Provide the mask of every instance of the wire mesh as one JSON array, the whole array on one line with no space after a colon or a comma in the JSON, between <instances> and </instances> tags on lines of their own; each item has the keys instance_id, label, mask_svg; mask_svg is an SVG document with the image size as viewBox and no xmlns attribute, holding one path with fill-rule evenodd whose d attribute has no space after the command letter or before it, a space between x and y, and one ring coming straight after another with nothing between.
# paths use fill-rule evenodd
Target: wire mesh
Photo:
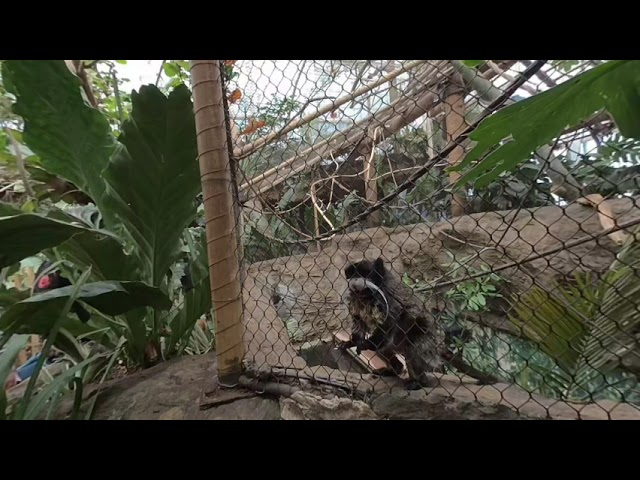
<instances>
[{"instance_id":1,"label":"wire mesh","mask_svg":"<svg viewBox=\"0 0 640 480\"><path fill-rule=\"evenodd\" d=\"M599 110L553 135L551 140L481 185L474 180L453 188L465 173L448 168L460 166L478 143L483 120L511 105L523 105L600 66L604 61L551 61L493 60L474 65L450 60L305 61L225 61L226 118L237 185L232 189L240 210L238 229L241 235L247 372L259 372L296 385L321 384L356 397L423 388L432 399L489 402L520 413L573 418L588 412L599 418L612 418L638 406L638 310L636 305L638 246L634 239L639 216L637 205L640 143L622 135L608 112ZM500 138L495 145L509 148L509 141L540 135L539 118L531 118L531 127L513 124L513 138ZM552 120L558 109L551 103L541 114Z\"/></svg>"}]
</instances>

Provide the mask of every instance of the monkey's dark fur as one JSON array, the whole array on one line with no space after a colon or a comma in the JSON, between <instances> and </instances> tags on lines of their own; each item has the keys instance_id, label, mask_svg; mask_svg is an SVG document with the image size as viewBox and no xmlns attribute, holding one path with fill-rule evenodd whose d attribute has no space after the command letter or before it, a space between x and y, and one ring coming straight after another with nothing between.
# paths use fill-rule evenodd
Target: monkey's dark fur
<instances>
[{"instance_id":1,"label":"monkey's dark fur","mask_svg":"<svg viewBox=\"0 0 640 480\"><path fill-rule=\"evenodd\" d=\"M381 374L401 375L404 367L395 355L400 354L404 356L410 381L406 382L406 389L437 386L438 381L431 373L444 371L445 360L449 361L458 369L487 383L495 381L494 377L487 376L467 365L450 351L449 345L452 334L461 332L447 332L437 324L434 317L428 313L426 307L416 296L410 287L406 286L398 276L386 269L382 258L378 258L373 262L365 259L348 265L344 271L348 286L345 298L352 320L352 333L350 341L342 346L347 348L355 346L358 352L365 350L376 351L390 365L390 369Z\"/></svg>"}]
</instances>

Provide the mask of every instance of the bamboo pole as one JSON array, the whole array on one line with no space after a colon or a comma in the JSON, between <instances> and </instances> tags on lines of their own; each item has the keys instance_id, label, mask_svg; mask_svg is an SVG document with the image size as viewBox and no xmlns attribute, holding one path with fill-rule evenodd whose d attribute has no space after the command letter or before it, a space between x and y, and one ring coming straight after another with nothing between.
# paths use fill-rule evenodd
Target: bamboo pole
<instances>
[{"instance_id":1,"label":"bamboo pole","mask_svg":"<svg viewBox=\"0 0 640 480\"><path fill-rule=\"evenodd\" d=\"M222 80L219 60L191 60L191 72L197 140L203 194L212 301L214 306L215 335L218 377L219 384L223 386L235 386L242 372L242 363L245 351L243 342L242 303L242 292L240 278L240 268L237 249L237 229L234 204L231 166L228 151L223 100Z\"/></svg>"},{"instance_id":2,"label":"bamboo pole","mask_svg":"<svg viewBox=\"0 0 640 480\"><path fill-rule=\"evenodd\" d=\"M444 105L445 120L447 135L447 142L452 142L463 133L467 127L465 119L464 89L462 86L462 80L461 75L457 74L455 80L446 89ZM452 217L457 217L465 214L466 198L464 194L457 193L452 195L451 212ZM460 145L455 148L450 154L448 158L449 165L456 166L463 160L465 153L464 147ZM449 175L450 184L454 185L461 176L459 172L451 172Z\"/></svg>"}]
</instances>

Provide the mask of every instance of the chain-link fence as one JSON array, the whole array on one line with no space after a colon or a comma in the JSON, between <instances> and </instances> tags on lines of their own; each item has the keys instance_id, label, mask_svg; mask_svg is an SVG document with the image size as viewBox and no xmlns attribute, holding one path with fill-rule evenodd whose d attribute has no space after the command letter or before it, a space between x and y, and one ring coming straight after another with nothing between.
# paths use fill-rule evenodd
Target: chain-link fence
<instances>
[{"instance_id":1,"label":"chain-link fence","mask_svg":"<svg viewBox=\"0 0 640 480\"><path fill-rule=\"evenodd\" d=\"M245 362L248 374L299 388L311 383L363 399L373 394L425 388L429 399L492 402L518 412L574 417L587 408L597 417L615 417L616 411L631 415L640 400L637 378L640 314L636 306L638 243L633 239L640 216L637 205L640 143L630 134L637 112L623 109L625 62L496 60L490 61L411 60L306 61L225 61L229 153L235 169L242 253ZM223 232L212 228L209 234L219 239Z\"/></svg>"}]
</instances>

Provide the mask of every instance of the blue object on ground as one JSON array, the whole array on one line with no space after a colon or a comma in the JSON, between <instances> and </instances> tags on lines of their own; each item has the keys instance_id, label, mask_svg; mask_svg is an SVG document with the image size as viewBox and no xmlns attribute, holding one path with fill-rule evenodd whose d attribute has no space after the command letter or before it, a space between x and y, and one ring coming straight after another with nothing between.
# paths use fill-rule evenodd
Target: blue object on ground
<instances>
[{"instance_id":1,"label":"blue object on ground","mask_svg":"<svg viewBox=\"0 0 640 480\"><path fill-rule=\"evenodd\" d=\"M39 360L41 354L39 353L30 358L27 362L20 366L16 371L22 381L26 380L26 379L30 378L34 371L38 360ZM45 361L45 365L50 362Z\"/></svg>"}]
</instances>

